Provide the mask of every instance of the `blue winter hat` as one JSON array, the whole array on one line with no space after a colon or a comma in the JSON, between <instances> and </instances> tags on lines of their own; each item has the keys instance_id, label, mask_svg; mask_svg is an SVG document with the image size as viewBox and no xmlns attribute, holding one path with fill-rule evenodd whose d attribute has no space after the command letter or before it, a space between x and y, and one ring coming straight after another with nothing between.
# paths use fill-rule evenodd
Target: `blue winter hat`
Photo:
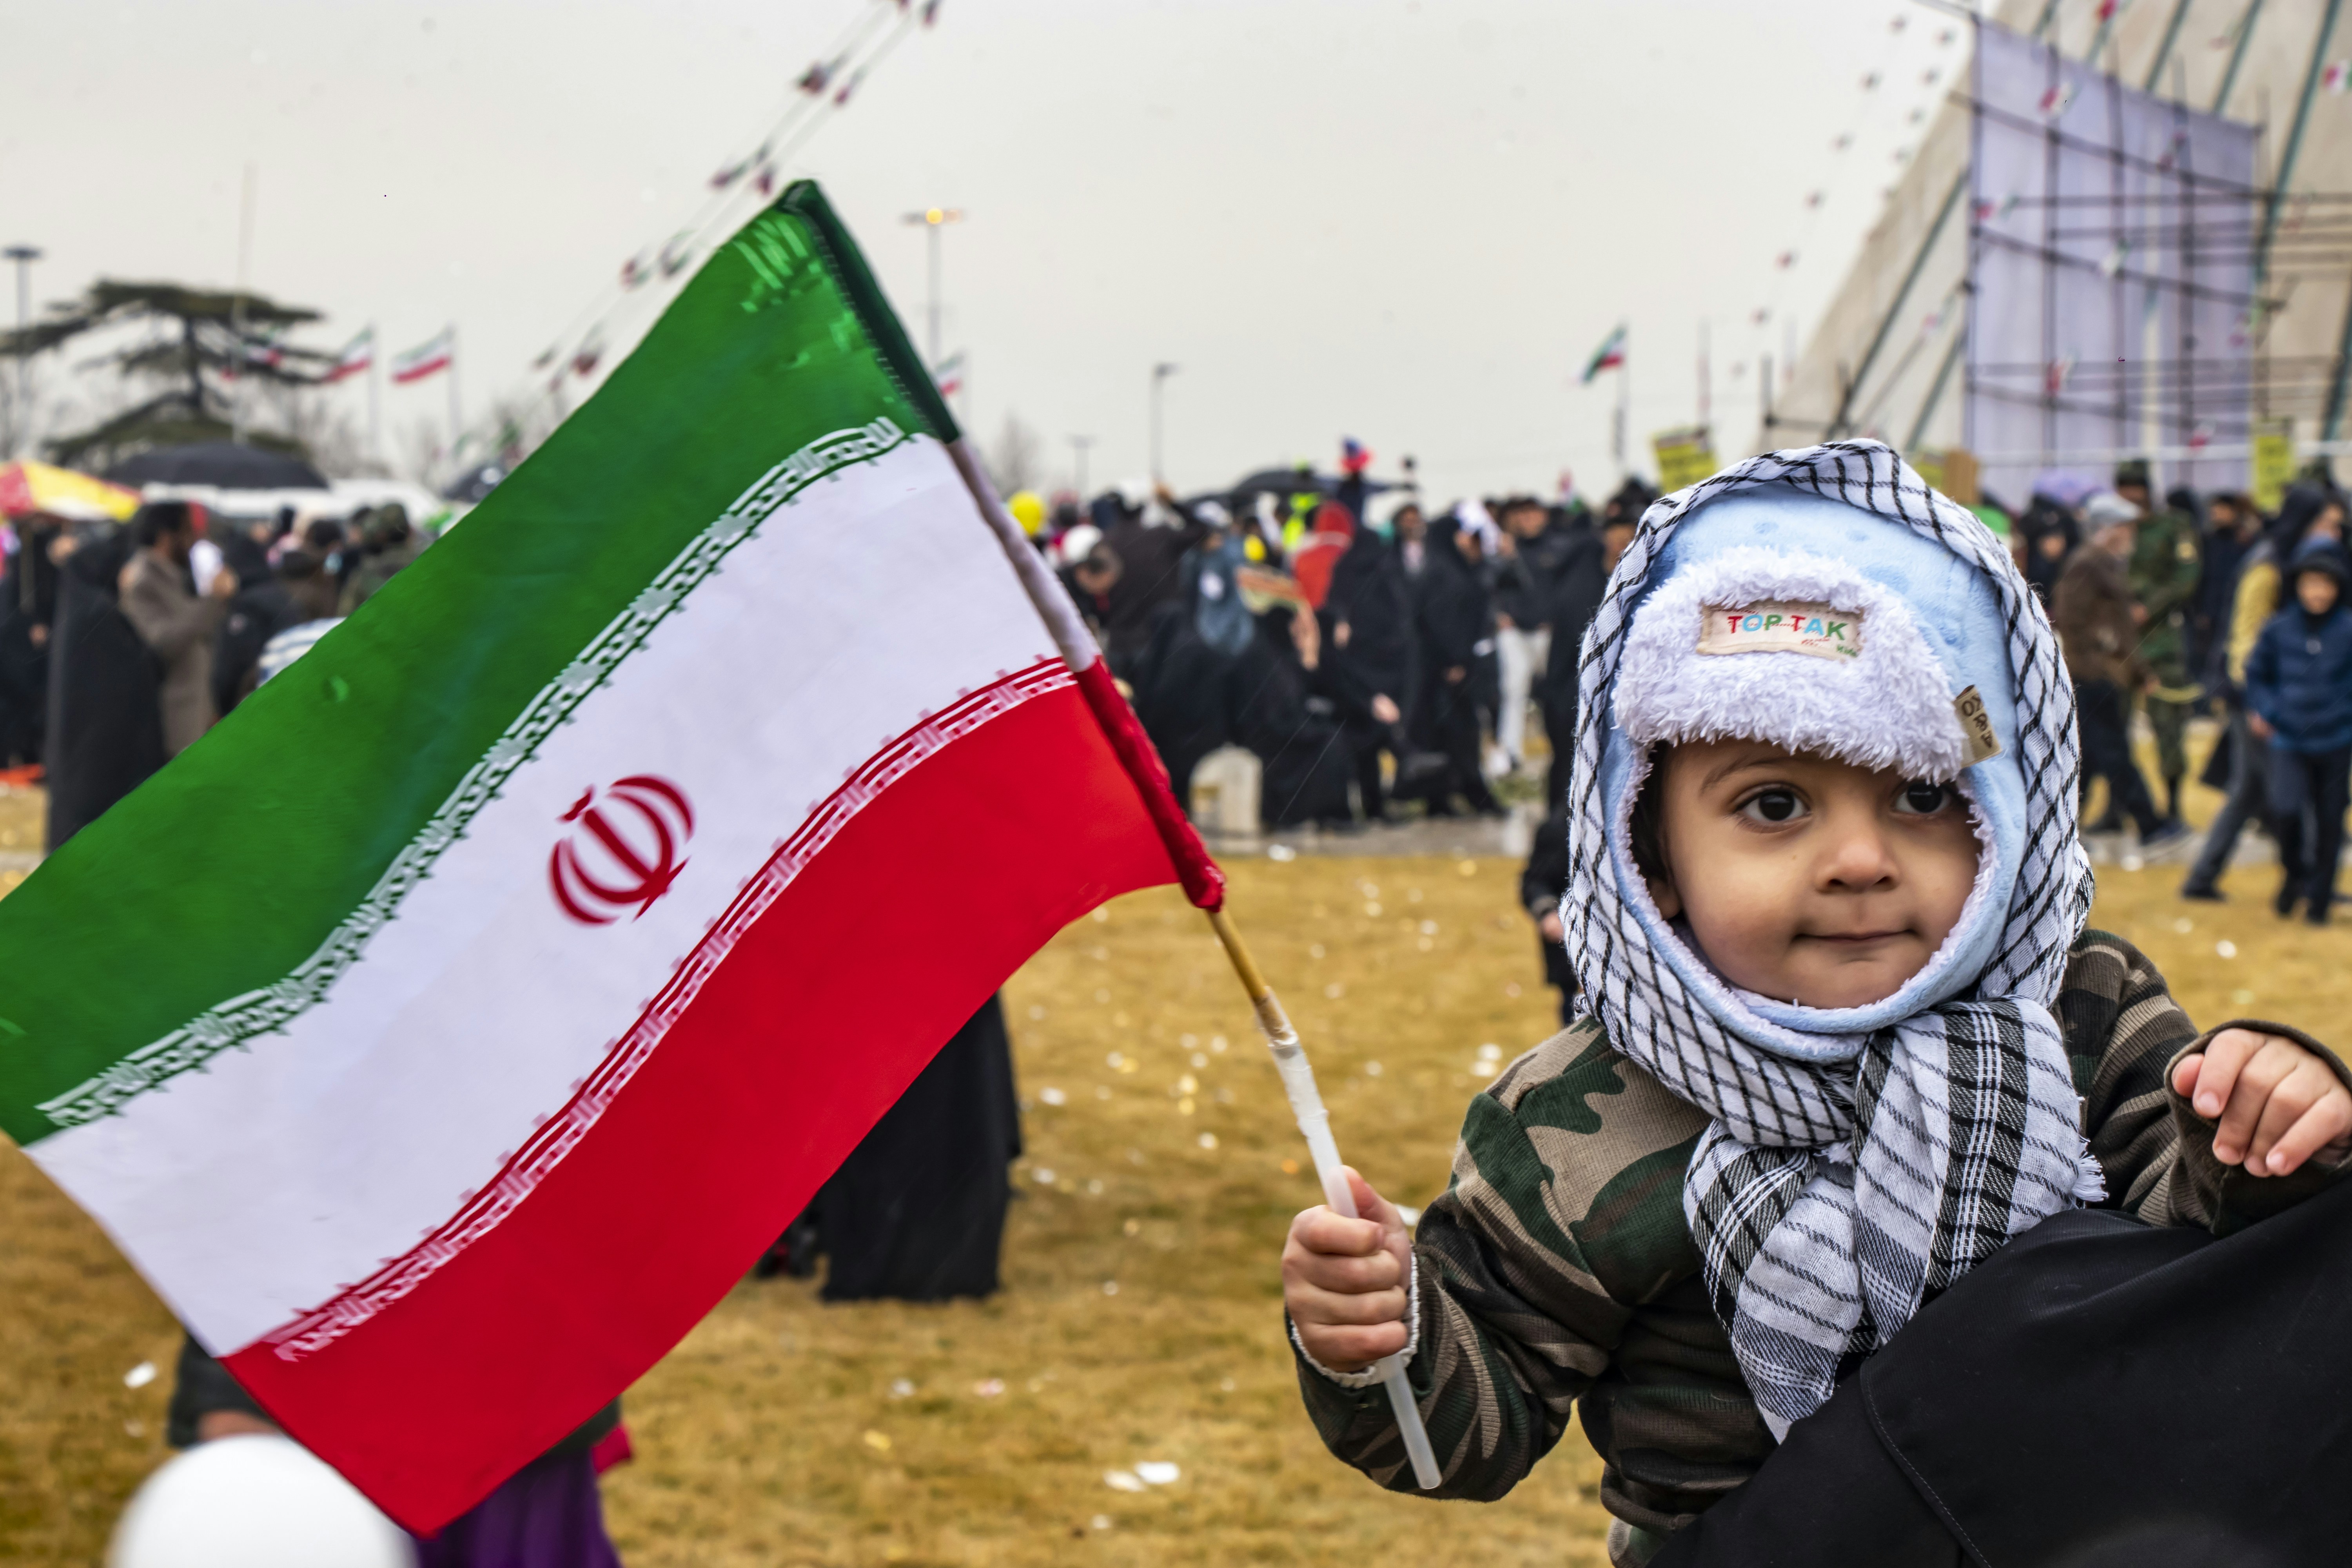
<instances>
[{"instance_id":1,"label":"blue winter hat","mask_svg":"<svg viewBox=\"0 0 2352 1568\"><path fill-rule=\"evenodd\" d=\"M2053 635L2000 543L1970 513L1934 494L1885 447L1856 442L1759 458L1656 505L1620 565L1583 652L1584 702L1571 810L1570 949L1589 992L1606 1002L1612 968L1662 962L1675 979L1666 993L1757 1048L1796 1061L1850 1059L1869 1033L1980 986L2053 1001L2066 951L2080 930L2090 881L2074 826L2073 705ZM1927 966L1892 996L1865 1007L1827 1010L1769 999L1730 987L1659 911L1632 853L1631 816L1656 744L1747 738L1960 786L1986 850L1959 921Z\"/></svg>"}]
</instances>

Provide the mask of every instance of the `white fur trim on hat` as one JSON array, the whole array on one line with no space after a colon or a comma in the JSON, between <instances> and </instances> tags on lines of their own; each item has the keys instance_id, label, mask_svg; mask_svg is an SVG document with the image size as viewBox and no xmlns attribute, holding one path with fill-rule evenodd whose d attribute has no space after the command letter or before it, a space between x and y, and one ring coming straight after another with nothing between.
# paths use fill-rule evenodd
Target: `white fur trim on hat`
<instances>
[{"instance_id":1,"label":"white fur trim on hat","mask_svg":"<svg viewBox=\"0 0 2352 1568\"><path fill-rule=\"evenodd\" d=\"M1948 783L1960 774L1969 751L1947 675L1901 595L1841 563L1822 556L1741 545L1683 568L1649 595L1633 617L1612 697L1616 723L1638 745L1744 738L1831 756L1870 769L1898 769L1918 778ZM1767 602L1822 604L1861 615L1859 652L1848 659L1783 650L1702 655L1697 647L1707 606L1737 607Z\"/></svg>"}]
</instances>

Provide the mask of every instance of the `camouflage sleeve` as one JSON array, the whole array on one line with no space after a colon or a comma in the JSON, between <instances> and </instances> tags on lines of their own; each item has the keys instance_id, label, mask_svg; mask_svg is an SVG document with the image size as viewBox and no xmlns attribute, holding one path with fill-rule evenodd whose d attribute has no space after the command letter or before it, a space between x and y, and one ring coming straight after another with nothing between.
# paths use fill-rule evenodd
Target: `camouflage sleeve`
<instances>
[{"instance_id":1,"label":"camouflage sleeve","mask_svg":"<svg viewBox=\"0 0 2352 1568\"><path fill-rule=\"evenodd\" d=\"M2177 610L2185 609L2195 593L2199 573L2199 556L2192 521L2176 513L2167 513L2168 524L2151 542L2150 556L2144 573L2136 573L2135 589L2151 624L2162 621Z\"/></svg>"},{"instance_id":2,"label":"camouflage sleeve","mask_svg":"<svg viewBox=\"0 0 2352 1568\"><path fill-rule=\"evenodd\" d=\"M1651 1254L1682 1257L1690 1249L1679 1204L1680 1176L1701 1119L1622 1060L1588 1019L1516 1061L1471 1103L1448 1190L1422 1217L1414 1249L1418 1321L1409 1376L1444 1477L1433 1497L1488 1500L1502 1497L1561 1436L1575 1401L1603 1373L1645 1296L1673 1282ZM1336 1456L1392 1490L1417 1491L1383 1390L1343 1387L1300 1356L1303 1397L1323 1440Z\"/></svg>"},{"instance_id":3,"label":"camouflage sleeve","mask_svg":"<svg viewBox=\"0 0 2352 1568\"><path fill-rule=\"evenodd\" d=\"M2094 930L2076 943L2063 985L2059 1012L2084 1110L2084 1124L2092 1151L2105 1173L2109 1204L2152 1224L2208 1228L2224 1234L2305 1198L2338 1175L2344 1166L2314 1162L2287 1178L2257 1178L2221 1163L2212 1153L2212 1128L2169 1085L2171 1066L2219 1030L2200 1033L2173 998L2155 965L2129 942ZM2352 1075L2326 1047L2293 1027L2259 1021L2231 1025L2292 1037L2326 1061L2350 1085Z\"/></svg>"}]
</instances>

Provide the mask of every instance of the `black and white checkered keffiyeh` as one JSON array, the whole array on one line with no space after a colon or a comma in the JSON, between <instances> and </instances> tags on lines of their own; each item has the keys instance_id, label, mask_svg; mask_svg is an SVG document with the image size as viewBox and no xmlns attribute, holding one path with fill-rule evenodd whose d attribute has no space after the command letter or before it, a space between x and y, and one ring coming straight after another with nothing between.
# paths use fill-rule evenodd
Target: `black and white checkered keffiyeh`
<instances>
[{"instance_id":1,"label":"black and white checkered keffiyeh","mask_svg":"<svg viewBox=\"0 0 2352 1568\"><path fill-rule=\"evenodd\" d=\"M1562 908L1568 954L1612 1044L1712 1119L1686 1173L1685 1203L1710 1290L1749 1385L1776 1435L1827 1400L1841 1364L1884 1343L1929 1297L2040 1219L2100 1192L2096 1169L2084 1150L2063 1042L2052 1013L2070 949L2085 924L2093 881L2074 826L2078 763L2074 693L2047 618L2000 545L1977 518L1932 490L1888 447L1874 442L1845 442L1760 455L1650 507L1581 645L1580 711L1570 802L1571 877ZM1609 699L1652 564L1682 520L1712 500L1768 486L1833 499L1910 528L1973 564L1992 584L2008 639L2029 829L2000 936L1969 999L1933 1005L1869 1037L1854 1059L1822 1066L1774 1054L1729 1029L1661 957L1619 888L1601 766L1614 721Z\"/></svg>"}]
</instances>

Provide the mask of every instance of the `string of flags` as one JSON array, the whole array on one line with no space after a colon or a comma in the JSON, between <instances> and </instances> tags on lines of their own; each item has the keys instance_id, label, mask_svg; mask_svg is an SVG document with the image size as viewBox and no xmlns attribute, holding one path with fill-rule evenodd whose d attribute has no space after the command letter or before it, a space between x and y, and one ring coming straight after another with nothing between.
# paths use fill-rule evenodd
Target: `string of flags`
<instances>
[{"instance_id":1,"label":"string of flags","mask_svg":"<svg viewBox=\"0 0 2352 1568\"><path fill-rule=\"evenodd\" d=\"M748 153L724 161L707 179L704 211L660 245L642 247L621 263L609 290L531 362L532 372L548 376L543 391L556 394L567 374L586 380L605 361L608 320L614 306L651 284L676 279L693 264L698 238L726 213L728 203L751 192L768 199L781 187L788 155L826 112L843 108L909 25L935 26L942 0L880 0L847 26L833 45L793 79L794 98L782 117ZM895 14L900 25L875 42L878 26Z\"/></svg>"}]
</instances>

